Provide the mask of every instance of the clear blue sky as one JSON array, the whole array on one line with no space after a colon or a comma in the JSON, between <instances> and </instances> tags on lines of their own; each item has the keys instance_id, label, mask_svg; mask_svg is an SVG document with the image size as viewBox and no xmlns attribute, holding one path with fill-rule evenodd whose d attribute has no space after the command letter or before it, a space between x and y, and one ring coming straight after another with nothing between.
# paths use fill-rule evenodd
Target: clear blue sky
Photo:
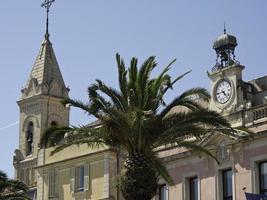
<instances>
[{"instance_id":1,"label":"clear blue sky","mask_svg":"<svg viewBox=\"0 0 267 200\"><path fill-rule=\"evenodd\" d=\"M139 57L141 62L150 55L156 55L160 66L164 65L174 58L178 59L170 73L174 76L180 74L192 68L193 72L177 84L169 98L188 88L199 86L209 88L209 80L205 72L211 69L215 63L215 53L212 48L212 41L223 32L223 23L226 22L227 32L236 36L239 44L236 50L236 58L247 67L244 72L244 79L249 80L261 76L267 75L267 0L252 1L248 0L152 0L83 0L76 1L64 0L57 0L51 10L51 21L50 32L55 51L65 82L71 89L70 95L75 98L85 100L87 86L97 78L102 79L107 83L116 86L117 80L117 74L115 60L115 53L118 52L125 58L126 62L133 56ZM0 169L6 171L10 177L13 177L13 168L12 164L13 154L18 145L18 129L19 111L16 102L20 97L20 90L26 84L30 71L43 39L45 24L45 12L40 6L41 0L10 0L1 2L0 11L0 67L1 71L0 82L1 99L0 108ZM80 124L87 123L89 119L85 114L76 110L71 111L71 124Z\"/></svg>"}]
</instances>

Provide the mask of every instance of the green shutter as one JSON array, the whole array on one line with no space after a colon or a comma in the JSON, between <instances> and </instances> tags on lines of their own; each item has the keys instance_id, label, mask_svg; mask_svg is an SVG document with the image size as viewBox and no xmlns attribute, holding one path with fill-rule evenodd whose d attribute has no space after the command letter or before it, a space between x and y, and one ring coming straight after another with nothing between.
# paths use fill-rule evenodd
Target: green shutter
<instances>
[{"instance_id":1,"label":"green shutter","mask_svg":"<svg viewBox=\"0 0 267 200\"><path fill-rule=\"evenodd\" d=\"M86 164L84 166L84 189L86 192L89 188L89 166L90 165Z\"/></svg>"}]
</instances>

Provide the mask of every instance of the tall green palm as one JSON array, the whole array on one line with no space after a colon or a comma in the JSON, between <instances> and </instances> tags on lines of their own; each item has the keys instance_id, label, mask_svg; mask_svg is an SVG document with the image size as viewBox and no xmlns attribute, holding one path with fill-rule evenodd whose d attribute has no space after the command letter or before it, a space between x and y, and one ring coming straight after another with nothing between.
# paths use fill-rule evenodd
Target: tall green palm
<instances>
[{"instance_id":1,"label":"tall green palm","mask_svg":"<svg viewBox=\"0 0 267 200\"><path fill-rule=\"evenodd\" d=\"M30 200L30 199L26 194L28 187L23 183L19 181L11 179L8 178L6 174L2 171L0 171L0 200Z\"/></svg>"},{"instance_id":2,"label":"tall green palm","mask_svg":"<svg viewBox=\"0 0 267 200\"><path fill-rule=\"evenodd\" d=\"M86 126L76 127L53 127L45 131L41 140L41 144L45 146L52 146L56 144L53 154L71 145L76 144L86 143L92 147L103 145L119 148L128 154L124 164L124 168L120 180L120 188L125 199L128 200L149 200L156 194L159 175L168 183L173 185L173 181L158 156L156 149L167 146L183 147L205 153L215 158L208 150L199 145L198 141L209 134L216 133L235 136L236 132L225 119L215 112L206 109L198 102L208 102L210 98L209 92L202 88L194 88L186 91L176 97L167 105L164 100L164 95L172 88L175 83L189 73L189 71L174 79L168 74L171 66L175 60L165 67L161 73L155 78L151 78L151 73L156 66L155 57L149 57L138 70L136 58L131 58L130 66L127 70L123 61L118 53L116 57L118 69L119 83L119 90L113 88L108 86L99 80L88 88L88 93L89 99L88 103L70 99L65 100L63 104L68 104L81 109L101 121L101 125L97 127L90 127ZM176 107L183 108L180 112L172 112Z\"/></svg>"}]
</instances>

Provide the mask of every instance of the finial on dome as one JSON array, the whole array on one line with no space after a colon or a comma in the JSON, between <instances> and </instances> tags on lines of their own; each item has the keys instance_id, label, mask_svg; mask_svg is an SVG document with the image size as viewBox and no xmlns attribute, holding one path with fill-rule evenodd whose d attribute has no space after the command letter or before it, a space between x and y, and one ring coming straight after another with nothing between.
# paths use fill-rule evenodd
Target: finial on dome
<instances>
[{"instance_id":1,"label":"finial on dome","mask_svg":"<svg viewBox=\"0 0 267 200\"><path fill-rule=\"evenodd\" d=\"M226 25L224 21L224 34L226 34Z\"/></svg>"}]
</instances>

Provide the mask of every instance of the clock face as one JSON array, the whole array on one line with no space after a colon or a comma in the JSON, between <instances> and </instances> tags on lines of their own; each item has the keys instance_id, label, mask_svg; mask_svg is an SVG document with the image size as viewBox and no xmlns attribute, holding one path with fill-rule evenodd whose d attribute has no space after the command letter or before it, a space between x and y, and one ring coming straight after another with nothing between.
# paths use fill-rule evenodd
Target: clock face
<instances>
[{"instance_id":1,"label":"clock face","mask_svg":"<svg viewBox=\"0 0 267 200\"><path fill-rule=\"evenodd\" d=\"M229 81L224 80L222 81L217 85L216 94L216 98L219 103L223 104L225 103L230 99L232 91L231 85Z\"/></svg>"}]
</instances>

